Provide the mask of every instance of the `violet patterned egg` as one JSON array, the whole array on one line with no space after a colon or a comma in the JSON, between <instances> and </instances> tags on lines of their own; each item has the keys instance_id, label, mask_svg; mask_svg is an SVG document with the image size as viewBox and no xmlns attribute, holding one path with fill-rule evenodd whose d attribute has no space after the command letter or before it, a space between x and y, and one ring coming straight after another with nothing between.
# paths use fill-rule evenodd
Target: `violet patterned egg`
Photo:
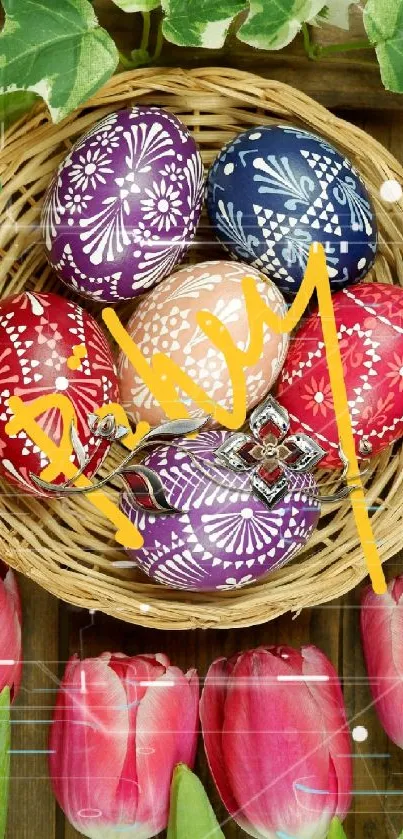
<instances>
[{"instance_id":1,"label":"violet patterned egg","mask_svg":"<svg viewBox=\"0 0 403 839\"><path fill-rule=\"evenodd\" d=\"M163 484L168 502L181 512L152 515L136 509L127 491L121 495L121 508L139 530L144 540L142 549L128 551L131 560L155 581L174 588L197 591L236 589L253 582L286 563L306 544L317 524L320 511L315 480L311 474L298 475L287 470L290 492L271 509L252 493L249 473L235 473L215 463L214 452L228 437L231 432L213 430L202 432L194 439L187 439L157 448L145 458L144 464L158 474Z\"/></svg>"},{"instance_id":2,"label":"violet patterned egg","mask_svg":"<svg viewBox=\"0 0 403 839\"><path fill-rule=\"evenodd\" d=\"M374 262L377 245L377 227L375 215L368 192L358 173L347 158L324 139L299 128L281 125L272 125L247 130L222 149L209 173L207 187L207 207L211 223L217 236L234 258L251 264L269 276L285 294L294 295L300 286L305 272L310 246L315 240L325 246L332 291L361 280L366 275Z\"/></svg>"},{"instance_id":3,"label":"violet patterned egg","mask_svg":"<svg viewBox=\"0 0 403 839\"><path fill-rule=\"evenodd\" d=\"M77 142L59 167L47 192L42 219L43 234L49 261L60 278L77 292L99 301L116 302L142 294L168 275L184 255L195 233L201 210L203 194L203 165L194 139L176 116L157 107L132 107L111 114L98 123Z\"/></svg>"},{"instance_id":4,"label":"violet patterned egg","mask_svg":"<svg viewBox=\"0 0 403 839\"><path fill-rule=\"evenodd\" d=\"M82 456L91 461L83 473L89 477L95 473L108 451L110 443L96 436L89 420L89 415L105 405L119 402L119 391L115 367L106 337L94 319L77 304L55 294L27 292L0 300L0 472L2 476L16 484L20 492L39 492L30 475L40 477L45 469L44 479L54 484L60 484L66 476L50 466L47 454L31 436L22 415L25 405L29 405L34 420L53 444L64 451L69 444L68 455L77 472L80 468L80 456L71 447L71 424L73 423ZM13 407L12 398L18 398L22 406ZM64 413L67 403L68 415Z\"/></svg>"},{"instance_id":5,"label":"violet patterned egg","mask_svg":"<svg viewBox=\"0 0 403 839\"><path fill-rule=\"evenodd\" d=\"M248 277L255 281L255 285L263 304L280 317L285 315L287 306L278 288L259 272L247 266L228 261L214 261L183 268L165 280L139 303L127 325L126 329L149 365L153 365L157 362L161 371L161 356L167 357L205 392L205 409L191 400L184 390L177 388L178 401L185 404L191 416L200 416L211 412L211 401L228 411L234 407L234 391L238 381L232 381L225 355L200 326L198 312L205 311L215 316L228 331L234 346L245 351L251 340L253 327L258 318L248 316L242 285L243 280ZM284 362L289 342L288 334L275 334L265 325L262 330L262 349L255 362L245 367L247 411L261 401L276 380ZM156 395L152 393L137 369L130 362L123 351L118 358L118 366L122 402L127 413L134 422L145 421L154 427L166 419L166 414ZM241 364L240 375L245 370Z\"/></svg>"}]
</instances>

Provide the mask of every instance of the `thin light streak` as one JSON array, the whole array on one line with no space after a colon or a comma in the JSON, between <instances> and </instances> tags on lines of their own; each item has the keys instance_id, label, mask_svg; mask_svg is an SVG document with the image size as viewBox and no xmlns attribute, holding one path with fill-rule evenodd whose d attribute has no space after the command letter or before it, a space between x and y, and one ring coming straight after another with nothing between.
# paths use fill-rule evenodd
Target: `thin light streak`
<instances>
[{"instance_id":1,"label":"thin light streak","mask_svg":"<svg viewBox=\"0 0 403 839\"><path fill-rule=\"evenodd\" d=\"M309 682L329 682L330 680L329 676L325 675L278 675L275 679L279 682L300 682L304 683Z\"/></svg>"}]
</instances>

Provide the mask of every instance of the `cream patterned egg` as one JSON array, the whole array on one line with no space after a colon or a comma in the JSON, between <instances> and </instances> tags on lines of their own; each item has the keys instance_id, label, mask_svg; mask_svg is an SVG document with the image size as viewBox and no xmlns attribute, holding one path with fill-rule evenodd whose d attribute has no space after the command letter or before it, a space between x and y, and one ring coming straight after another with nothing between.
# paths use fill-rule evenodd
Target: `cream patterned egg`
<instances>
[{"instance_id":1,"label":"cream patterned egg","mask_svg":"<svg viewBox=\"0 0 403 839\"><path fill-rule=\"evenodd\" d=\"M198 313L203 310L214 315L228 331L235 346L242 351L247 349L258 320L254 313L248 317L242 285L244 277L251 277L263 303L278 316L284 316L287 309L284 299L275 285L256 270L233 262L218 261L203 263L182 269L167 279L142 300L129 321L127 331L149 364L161 366L161 354L166 356L195 383L200 386L205 394L204 407L192 401L181 387L176 388L177 400L186 405L191 416L202 416L210 411L211 402L217 403L229 411L233 409L234 391L240 380L232 382L225 356L207 335L198 322ZM265 325L262 331L262 351L256 361L245 369L247 410L259 403L275 382L284 361L288 346L288 335L274 333ZM166 413L139 373L130 363L126 354L121 352L118 363L122 402L126 411L134 423L143 420L154 426L166 419Z\"/></svg>"},{"instance_id":2,"label":"cream patterned egg","mask_svg":"<svg viewBox=\"0 0 403 839\"><path fill-rule=\"evenodd\" d=\"M146 457L144 464L158 474L162 482L168 502L180 512L172 514L151 515L136 508L127 492L122 494L121 508L139 530L144 540L142 549L128 551L131 560L155 581L179 589L200 591L237 589L255 581L289 561L306 543L317 525L320 511L315 480L311 474L295 474L286 469L290 492L270 510L251 490L250 473L237 473L213 463L215 450L230 436L229 432L213 430L199 434L197 438L159 447Z\"/></svg>"},{"instance_id":3,"label":"cream patterned egg","mask_svg":"<svg viewBox=\"0 0 403 839\"><path fill-rule=\"evenodd\" d=\"M70 421L73 421L77 439L83 456L91 461L84 473L89 477L94 474L107 453L110 443L95 437L89 422L89 415L104 405L120 402L116 372L107 340L96 321L78 305L54 294L25 292L19 295L3 299L0 303L0 471L2 476L16 484L21 492L37 492L38 488L31 478L31 473L37 477L49 467L49 460L41 439L33 440L23 418L21 408L10 407L10 398L17 396L22 406L30 406L30 412L38 424L40 432L63 451L71 439ZM59 485L66 476L57 471L54 475L47 474L46 480ZM80 457L73 451L70 459L78 471L80 467ZM67 427L63 404L70 403L72 410L68 412Z\"/></svg>"},{"instance_id":4,"label":"cream patterned egg","mask_svg":"<svg viewBox=\"0 0 403 839\"><path fill-rule=\"evenodd\" d=\"M332 297L341 353L351 422L358 456L375 455L403 435L403 288L387 284L366 283L339 292ZM339 440L320 317L316 312L311 314L293 338L288 356L278 382L278 400L289 412L291 423L291 432L302 431L315 439L327 453L321 464L336 467L341 465L339 454Z\"/></svg>"},{"instance_id":5,"label":"cream patterned egg","mask_svg":"<svg viewBox=\"0 0 403 839\"><path fill-rule=\"evenodd\" d=\"M195 233L201 210L203 187L203 165L195 141L180 120L170 113L156 107L132 107L109 115L97 124L78 141L59 167L46 195L42 220L44 240L49 261L60 278L75 290L96 300L113 302L134 297L151 288L169 274L184 255Z\"/></svg>"},{"instance_id":6,"label":"cream patterned egg","mask_svg":"<svg viewBox=\"0 0 403 839\"><path fill-rule=\"evenodd\" d=\"M305 272L310 246L319 241L325 247L332 290L336 291L365 277L374 262L377 245L377 227L375 213L367 190L357 171L346 157L324 139L300 128L283 125L271 125L251 129L240 134L220 152L209 173L207 185L207 209L216 235L233 256L260 269L275 282L284 293L294 295L300 286Z\"/></svg>"}]
</instances>

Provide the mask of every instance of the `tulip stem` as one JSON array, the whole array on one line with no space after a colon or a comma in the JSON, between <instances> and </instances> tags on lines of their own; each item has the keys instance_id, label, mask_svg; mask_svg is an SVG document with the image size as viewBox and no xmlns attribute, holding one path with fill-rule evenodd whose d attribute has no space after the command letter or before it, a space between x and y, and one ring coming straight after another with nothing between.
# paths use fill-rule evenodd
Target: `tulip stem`
<instances>
[{"instance_id":1,"label":"tulip stem","mask_svg":"<svg viewBox=\"0 0 403 839\"><path fill-rule=\"evenodd\" d=\"M11 732L10 717L10 691L9 687L5 687L0 694L0 839L4 839L6 831L7 823L8 798L9 788L10 758Z\"/></svg>"}]
</instances>

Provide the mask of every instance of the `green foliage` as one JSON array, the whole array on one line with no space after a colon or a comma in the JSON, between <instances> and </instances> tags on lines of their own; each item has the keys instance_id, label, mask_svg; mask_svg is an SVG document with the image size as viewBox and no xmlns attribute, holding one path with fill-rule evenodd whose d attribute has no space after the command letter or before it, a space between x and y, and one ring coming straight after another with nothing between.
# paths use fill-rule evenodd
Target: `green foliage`
<instances>
[{"instance_id":1,"label":"green foliage","mask_svg":"<svg viewBox=\"0 0 403 839\"><path fill-rule=\"evenodd\" d=\"M324 21L330 25L338 27L347 30L349 29L349 14L351 5L357 5L360 0L327 0L327 3L325 7L320 13L320 17L322 17Z\"/></svg>"},{"instance_id":2,"label":"green foliage","mask_svg":"<svg viewBox=\"0 0 403 839\"><path fill-rule=\"evenodd\" d=\"M350 7L359 0L268 0L109 0L125 12L141 12L143 16L143 36L139 45L126 55L120 54L120 68L131 69L156 62L162 48L163 36L172 43L187 47L221 48L232 25L240 40L254 47L269 50L278 50L289 44L302 29L304 33L304 41L309 57L316 59L328 54L364 48L369 44L375 47L385 88L403 93L403 0L368 0L364 12L364 19L369 41L353 41L322 47L310 40L308 24L320 25L326 22L344 29L348 28ZM48 105L53 121L60 120L85 101L105 83L118 66L119 55L112 37L99 25L91 0L1 0L7 21L0 35L0 64L2 83L0 90L0 118L2 125L6 127L31 107L37 96L42 97ZM162 9L163 19L155 39L150 29L159 18L154 9Z\"/></svg>"},{"instance_id":3,"label":"green foliage","mask_svg":"<svg viewBox=\"0 0 403 839\"><path fill-rule=\"evenodd\" d=\"M106 31L100 27L91 4L85 0L2 0L6 16L5 26L0 37L0 63L3 93L19 90L36 92L47 102L53 119L58 121L91 96L113 74L118 62L118 53L113 41Z\"/></svg>"},{"instance_id":4,"label":"green foliage","mask_svg":"<svg viewBox=\"0 0 403 839\"><path fill-rule=\"evenodd\" d=\"M161 6L161 0L112 0L116 5L124 11L128 13L141 12L149 12Z\"/></svg>"},{"instance_id":5,"label":"green foliage","mask_svg":"<svg viewBox=\"0 0 403 839\"><path fill-rule=\"evenodd\" d=\"M330 827L327 837L327 839L348 839L345 833L342 825L339 819L336 816L332 821Z\"/></svg>"},{"instance_id":6,"label":"green foliage","mask_svg":"<svg viewBox=\"0 0 403 839\"><path fill-rule=\"evenodd\" d=\"M173 43L183 46L197 47L218 48L222 47L232 22L239 13L248 7L245 0L196 0L162 0L162 5L165 16L163 27L163 33L166 39Z\"/></svg>"},{"instance_id":7,"label":"green foliage","mask_svg":"<svg viewBox=\"0 0 403 839\"><path fill-rule=\"evenodd\" d=\"M243 42L261 49L277 50L281 49L292 41L301 29L303 23L310 21L320 12L324 5L323 0L275 0L250 0L250 12L246 21L241 27L238 36Z\"/></svg>"},{"instance_id":8,"label":"green foliage","mask_svg":"<svg viewBox=\"0 0 403 839\"><path fill-rule=\"evenodd\" d=\"M31 109L38 98L36 94L30 92L20 91L16 91L0 95L0 125L5 129Z\"/></svg>"},{"instance_id":9,"label":"green foliage","mask_svg":"<svg viewBox=\"0 0 403 839\"><path fill-rule=\"evenodd\" d=\"M200 781L187 766L180 764L175 768L171 788L170 810L167 839L208 839L225 839L216 818L205 791Z\"/></svg>"},{"instance_id":10,"label":"green foliage","mask_svg":"<svg viewBox=\"0 0 403 839\"><path fill-rule=\"evenodd\" d=\"M382 81L386 89L395 92L403 92L403 0L368 0L364 13L364 23L369 39L375 47L378 60L380 65Z\"/></svg>"},{"instance_id":11,"label":"green foliage","mask_svg":"<svg viewBox=\"0 0 403 839\"><path fill-rule=\"evenodd\" d=\"M10 748L11 736L10 731L11 727L10 722L10 691L7 686L0 694L0 839L4 839L6 831L8 802L9 777L10 769Z\"/></svg>"}]
</instances>

